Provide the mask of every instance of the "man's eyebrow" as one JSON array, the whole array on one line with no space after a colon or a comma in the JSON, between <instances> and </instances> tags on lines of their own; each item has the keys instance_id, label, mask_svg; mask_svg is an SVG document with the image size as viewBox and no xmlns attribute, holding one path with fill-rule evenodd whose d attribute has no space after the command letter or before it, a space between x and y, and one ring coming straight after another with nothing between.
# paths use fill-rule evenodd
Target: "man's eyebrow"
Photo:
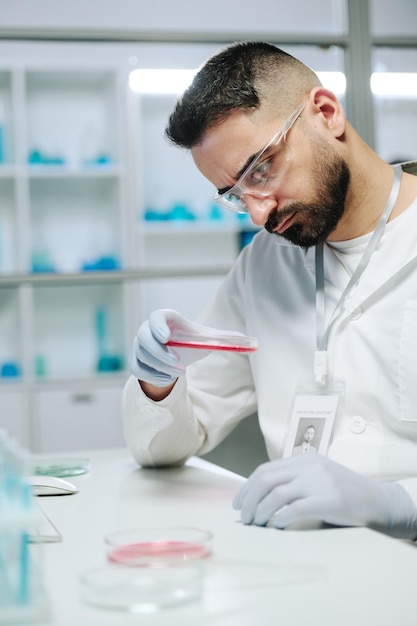
<instances>
[{"instance_id":1,"label":"man's eyebrow","mask_svg":"<svg viewBox=\"0 0 417 626\"><path fill-rule=\"evenodd\" d=\"M248 158L244 165L233 177L236 181L237 182L241 177L246 170L251 164L259 155L259 151L249 157ZM227 186L223 188L217 190L219 195L221 195L227 192L231 189L232 189L234 185L230 186Z\"/></svg>"}]
</instances>

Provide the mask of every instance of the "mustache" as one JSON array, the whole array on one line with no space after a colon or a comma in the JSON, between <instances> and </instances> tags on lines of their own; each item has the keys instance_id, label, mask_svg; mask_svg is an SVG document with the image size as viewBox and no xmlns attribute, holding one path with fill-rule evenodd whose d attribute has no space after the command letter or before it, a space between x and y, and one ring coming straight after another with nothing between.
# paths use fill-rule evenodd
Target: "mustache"
<instances>
[{"instance_id":1,"label":"mustache","mask_svg":"<svg viewBox=\"0 0 417 626\"><path fill-rule=\"evenodd\" d=\"M281 222L287 217L288 217L295 212L305 211L309 209L305 204L295 202L280 210L277 209L271 212L266 223L265 223L264 227L268 232L272 234L279 224Z\"/></svg>"}]
</instances>

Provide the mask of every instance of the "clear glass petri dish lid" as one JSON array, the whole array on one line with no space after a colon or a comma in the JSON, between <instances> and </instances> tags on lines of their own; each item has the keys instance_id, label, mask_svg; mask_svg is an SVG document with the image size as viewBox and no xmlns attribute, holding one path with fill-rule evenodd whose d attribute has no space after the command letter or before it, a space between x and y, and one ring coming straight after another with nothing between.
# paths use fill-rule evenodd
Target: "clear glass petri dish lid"
<instances>
[{"instance_id":1,"label":"clear glass petri dish lid","mask_svg":"<svg viewBox=\"0 0 417 626\"><path fill-rule=\"evenodd\" d=\"M90 471L91 464L89 459L81 457L54 456L48 455L35 455L30 458L30 464L32 468L31 474L43 476L53 476L62 478L81 475Z\"/></svg>"},{"instance_id":2,"label":"clear glass petri dish lid","mask_svg":"<svg viewBox=\"0 0 417 626\"><path fill-rule=\"evenodd\" d=\"M143 567L139 568L109 565L90 569L82 573L79 577L80 600L85 604L96 608L133 613L152 613L197 601L202 597L204 585L204 569L200 561L171 563L168 567Z\"/></svg>"}]
</instances>

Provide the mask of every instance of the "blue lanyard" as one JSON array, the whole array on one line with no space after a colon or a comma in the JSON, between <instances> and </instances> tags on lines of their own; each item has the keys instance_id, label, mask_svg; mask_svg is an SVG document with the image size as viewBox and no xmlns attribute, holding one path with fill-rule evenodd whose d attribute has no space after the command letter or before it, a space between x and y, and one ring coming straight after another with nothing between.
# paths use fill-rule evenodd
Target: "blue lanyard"
<instances>
[{"instance_id":1,"label":"blue lanyard","mask_svg":"<svg viewBox=\"0 0 417 626\"><path fill-rule=\"evenodd\" d=\"M398 197L402 173L401 165L395 165L394 170L394 178L390 194L382 214L369 242L357 266L337 303L326 329L325 322L325 314L326 310L323 249L323 243L317 245L315 249L316 295L317 342L314 363L314 375L316 383L326 385L328 374L328 356L327 347L330 330L342 306L345 299L353 287L357 284L380 240Z\"/></svg>"}]
</instances>

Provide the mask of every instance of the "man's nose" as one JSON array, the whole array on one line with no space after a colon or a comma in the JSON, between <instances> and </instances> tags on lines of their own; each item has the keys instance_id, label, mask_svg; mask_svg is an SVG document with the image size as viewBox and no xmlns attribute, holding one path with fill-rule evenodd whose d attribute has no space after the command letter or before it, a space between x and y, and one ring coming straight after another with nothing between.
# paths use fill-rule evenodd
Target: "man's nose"
<instances>
[{"instance_id":1,"label":"man's nose","mask_svg":"<svg viewBox=\"0 0 417 626\"><path fill-rule=\"evenodd\" d=\"M267 221L272 210L276 208L277 203L273 196L268 196L262 197L253 195L249 193L245 193L242 197L250 215L252 222L257 226L264 226Z\"/></svg>"}]
</instances>

